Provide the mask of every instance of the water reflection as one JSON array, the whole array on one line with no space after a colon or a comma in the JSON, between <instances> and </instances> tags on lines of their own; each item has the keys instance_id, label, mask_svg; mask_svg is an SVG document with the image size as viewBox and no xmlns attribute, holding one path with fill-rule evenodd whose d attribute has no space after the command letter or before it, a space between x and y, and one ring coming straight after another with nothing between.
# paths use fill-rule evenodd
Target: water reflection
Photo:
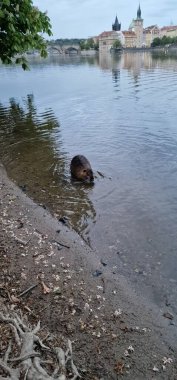
<instances>
[{"instance_id":1,"label":"water reflection","mask_svg":"<svg viewBox=\"0 0 177 380\"><path fill-rule=\"evenodd\" d=\"M119 88L117 87L119 87L120 75L120 69L112 69L112 73L113 81L115 85L115 87Z\"/></svg>"},{"instance_id":2,"label":"water reflection","mask_svg":"<svg viewBox=\"0 0 177 380\"><path fill-rule=\"evenodd\" d=\"M92 189L79 184L71 183L69 169L69 159L63 148L60 126L58 121L50 108L39 114L35 106L33 95L29 95L23 101L23 105L21 105L14 99L10 99L8 108L0 104L0 135L1 157L9 173L23 189L27 190L32 197L44 205L48 206L57 216L68 216L71 224L78 232L82 233L83 229L87 233L87 227L89 222L94 219L96 214L92 203L87 196Z\"/></svg>"},{"instance_id":3,"label":"water reflection","mask_svg":"<svg viewBox=\"0 0 177 380\"><path fill-rule=\"evenodd\" d=\"M156 51L150 52L126 52L116 54L111 54L99 53L99 65L102 70L119 70L123 69L128 70L136 79L140 75L142 70L147 70L166 67L167 70L173 65L177 70L177 52L171 53L169 51L167 55L164 51L160 52Z\"/></svg>"},{"instance_id":4,"label":"water reflection","mask_svg":"<svg viewBox=\"0 0 177 380\"><path fill-rule=\"evenodd\" d=\"M136 269L147 272L147 277L136 281L147 283L147 289L153 288L157 299L163 290L172 293L172 301L176 300L177 286L169 289L167 284L176 277L177 258L176 253L177 239L176 235L177 217L176 197L177 139L176 121L177 117L176 99L177 95L177 59L170 55L162 59L160 55L148 52L138 53L125 52L119 55L100 55L96 57L50 57L46 60L32 59L31 71L27 73L18 68L0 67L1 73L0 142L0 151L9 173L21 186L26 185L33 197L41 203L47 204L55 214L69 216L71 223L86 238L91 239L91 244L102 255L117 263L119 250L121 265L117 265L118 270L134 278ZM69 172L69 163L72 156L79 153L87 156L95 171L103 172L104 178L97 178L93 189L71 183ZM9 98L13 94L14 98L9 104ZM31 97L28 93L34 93L35 99Z\"/></svg>"},{"instance_id":5,"label":"water reflection","mask_svg":"<svg viewBox=\"0 0 177 380\"><path fill-rule=\"evenodd\" d=\"M104 53L100 52L99 57L99 65L102 70L115 70L121 67L122 55L121 53L115 54Z\"/></svg>"},{"instance_id":6,"label":"water reflection","mask_svg":"<svg viewBox=\"0 0 177 380\"><path fill-rule=\"evenodd\" d=\"M85 65L92 66L99 65L99 58L98 54L96 54L92 56L87 56L73 55L75 56L69 55L54 55L50 54L52 55L48 55L48 57L44 59L39 56L32 56L28 57L29 62L30 64L30 68L36 67L40 68L48 66L54 67L52 66L76 66Z\"/></svg>"}]
</instances>

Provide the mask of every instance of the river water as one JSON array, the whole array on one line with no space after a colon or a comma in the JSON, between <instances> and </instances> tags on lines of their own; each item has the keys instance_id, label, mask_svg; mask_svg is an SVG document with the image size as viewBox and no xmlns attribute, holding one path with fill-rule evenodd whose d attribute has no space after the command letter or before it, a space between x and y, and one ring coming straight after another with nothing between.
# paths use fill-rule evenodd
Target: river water
<instances>
[{"instance_id":1,"label":"river water","mask_svg":"<svg viewBox=\"0 0 177 380\"><path fill-rule=\"evenodd\" d=\"M111 268L112 272L124 274L136 289L162 307L168 307L173 313L177 312L176 300L177 292L177 105L177 56L142 53L125 53L117 56L105 55L94 57L65 56L67 57L52 56L44 60L37 57L31 58L31 71L25 72L19 67L0 66L0 156L11 178L38 202L46 207L59 218L64 215L68 218L68 222ZM71 158L77 153L84 154L90 160L96 177L94 187L71 182L69 167Z\"/></svg>"}]
</instances>

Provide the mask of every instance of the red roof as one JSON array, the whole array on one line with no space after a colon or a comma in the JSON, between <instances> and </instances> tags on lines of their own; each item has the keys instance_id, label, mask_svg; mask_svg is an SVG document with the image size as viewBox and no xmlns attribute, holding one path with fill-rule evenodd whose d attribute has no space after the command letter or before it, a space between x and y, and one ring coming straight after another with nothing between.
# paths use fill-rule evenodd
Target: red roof
<instances>
[{"instance_id":1,"label":"red roof","mask_svg":"<svg viewBox=\"0 0 177 380\"><path fill-rule=\"evenodd\" d=\"M153 33L154 34L158 34L159 33L159 29L155 28L156 29L144 29L143 32L145 34L149 34Z\"/></svg>"},{"instance_id":2,"label":"red roof","mask_svg":"<svg viewBox=\"0 0 177 380\"><path fill-rule=\"evenodd\" d=\"M101 37L107 37L111 36L113 36L111 35L116 33L113 31L106 31L102 32L98 37L100 38Z\"/></svg>"},{"instance_id":3,"label":"red roof","mask_svg":"<svg viewBox=\"0 0 177 380\"><path fill-rule=\"evenodd\" d=\"M131 31L122 31L122 33L126 36L132 36L132 37L136 36L135 32Z\"/></svg>"},{"instance_id":4,"label":"red roof","mask_svg":"<svg viewBox=\"0 0 177 380\"><path fill-rule=\"evenodd\" d=\"M143 29L146 31L146 30L159 29L157 25L153 25L149 26Z\"/></svg>"},{"instance_id":5,"label":"red roof","mask_svg":"<svg viewBox=\"0 0 177 380\"><path fill-rule=\"evenodd\" d=\"M170 25L172 26L165 26L160 29L162 30L177 30L177 26Z\"/></svg>"}]
</instances>

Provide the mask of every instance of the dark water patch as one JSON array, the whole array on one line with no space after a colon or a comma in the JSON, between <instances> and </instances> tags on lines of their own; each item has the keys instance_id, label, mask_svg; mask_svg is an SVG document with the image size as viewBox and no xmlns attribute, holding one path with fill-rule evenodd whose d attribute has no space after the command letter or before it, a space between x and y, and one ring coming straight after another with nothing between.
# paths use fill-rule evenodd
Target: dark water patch
<instances>
[{"instance_id":1,"label":"dark water patch","mask_svg":"<svg viewBox=\"0 0 177 380\"><path fill-rule=\"evenodd\" d=\"M1 158L8 170L9 175L14 178L21 188L25 188L34 199L50 208L54 213L60 217L67 215L69 216L71 225L79 232L87 226L87 213L88 219L95 216L94 208L87 197L87 188L73 184L70 179L69 166L69 161L67 156L63 149L60 129L60 125L50 108L42 113L38 114L34 104L34 98L30 94L22 106L13 99L11 99L9 108L3 109L0 105L0 129L3 136L1 143Z\"/></svg>"}]
</instances>

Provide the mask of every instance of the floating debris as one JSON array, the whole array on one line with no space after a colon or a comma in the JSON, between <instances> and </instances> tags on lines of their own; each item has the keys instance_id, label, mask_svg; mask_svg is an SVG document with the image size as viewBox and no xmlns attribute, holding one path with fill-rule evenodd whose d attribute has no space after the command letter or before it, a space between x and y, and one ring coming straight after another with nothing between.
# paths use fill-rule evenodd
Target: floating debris
<instances>
[{"instance_id":1,"label":"floating debris","mask_svg":"<svg viewBox=\"0 0 177 380\"><path fill-rule=\"evenodd\" d=\"M169 312L165 312L163 315L164 317L168 319L173 320L174 316L170 313Z\"/></svg>"},{"instance_id":2,"label":"floating debris","mask_svg":"<svg viewBox=\"0 0 177 380\"><path fill-rule=\"evenodd\" d=\"M101 274L102 276L102 271L98 270L97 269L94 273L93 271L93 276L96 277L100 276Z\"/></svg>"},{"instance_id":3,"label":"floating debris","mask_svg":"<svg viewBox=\"0 0 177 380\"><path fill-rule=\"evenodd\" d=\"M100 261L103 266L107 266L107 264L102 258Z\"/></svg>"},{"instance_id":4,"label":"floating debris","mask_svg":"<svg viewBox=\"0 0 177 380\"><path fill-rule=\"evenodd\" d=\"M117 310L115 310L114 315L116 317L120 316L122 314L122 310L120 308Z\"/></svg>"},{"instance_id":5,"label":"floating debris","mask_svg":"<svg viewBox=\"0 0 177 380\"><path fill-rule=\"evenodd\" d=\"M159 370L155 365L152 370L154 371L152 372L159 372Z\"/></svg>"},{"instance_id":6,"label":"floating debris","mask_svg":"<svg viewBox=\"0 0 177 380\"><path fill-rule=\"evenodd\" d=\"M164 357L162 360L164 365L167 364L171 364L173 361L173 359L171 358Z\"/></svg>"}]
</instances>

